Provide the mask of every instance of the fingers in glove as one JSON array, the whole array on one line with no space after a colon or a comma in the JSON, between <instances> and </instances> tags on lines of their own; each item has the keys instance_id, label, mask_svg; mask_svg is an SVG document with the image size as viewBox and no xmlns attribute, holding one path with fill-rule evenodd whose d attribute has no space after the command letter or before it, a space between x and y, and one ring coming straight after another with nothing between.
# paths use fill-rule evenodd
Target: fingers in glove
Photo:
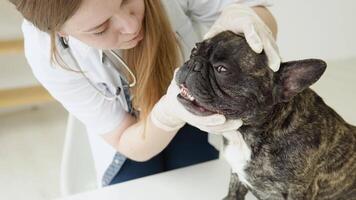
<instances>
[{"instance_id":1,"label":"fingers in glove","mask_svg":"<svg viewBox=\"0 0 356 200\"><path fill-rule=\"evenodd\" d=\"M281 60L280 56L278 52L278 48L275 44L271 44L274 43L274 42L273 38L271 42L271 40L266 40L265 43L264 47L266 55L268 59L268 64L271 69L275 72L278 71L281 61Z\"/></svg>"},{"instance_id":2,"label":"fingers in glove","mask_svg":"<svg viewBox=\"0 0 356 200\"><path fill-rule=\"evenodd\" d=\"M227 27L223 26L218 23L217 23L213 25L210 29L204 36L203 38L204 40L207 39L211 38L220 33L228 29Z\"/></svg>"},{"instance_id":3,"label":"fingers in glove","mask_svg":"<svg viewBox=\"0 0 356 200\"><path fill-rule=\"evenodd\" d=\"M255 28L254 24L252 23L245 23L244 27L243 25L243 30L245 38L247 42L251 48L251 49L257 53L261 53L263 49L263 44L261 39Z\"/></svg>"},{"instance_id":4,"label":"fingers in glove","mask_svg":"<svg viewBox=\"0 0 356 200\"><path fill-rule=\"evenodd\" d=\"M180 68L181 67L177 67L174 71L173 76L174 81L176 77L176 75L177 73Z\"/></svg>"},{"instance_id":5,"label":"fingers in glove","mask_svg":"<svg viewBox=\"0 0 356 200\"><path fill-rule=\"evenodd\" d=\"M211 115L207 116L201 116L195 115L187 111L186 118L187 123L191 124L191 125L196 127L203 126L218 126L225 123L226 119L224 115L216 114Z\"/></svg>"},{"instance_id":6,"label":"fingers in glove","mask_svg":"<svg viewBox=\"0 0 356 200\"><path fill-rule=\"evenodd\" d=\"M240 127L242 126L242 121L240 120L228 120L224 123L219 125L213 126L207 126L209 125L203 126L196 126L200 129L210 133L214 133L218 134L224 132L235 131Z\"/></svg>"}]
</instances>

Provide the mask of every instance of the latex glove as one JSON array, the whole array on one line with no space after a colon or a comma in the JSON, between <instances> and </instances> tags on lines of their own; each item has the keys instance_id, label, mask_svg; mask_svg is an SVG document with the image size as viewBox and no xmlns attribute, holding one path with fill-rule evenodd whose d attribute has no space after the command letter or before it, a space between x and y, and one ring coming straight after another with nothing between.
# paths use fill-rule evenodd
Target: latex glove
<instances>
[{"instance_id":1,"label":"latex glove","mask_svg":"<svg viewBox=\"0 0 356 200\"><path fill-rule=\"evenodd\" d=\"M223 9L220 16L213 25L209 31L205 34L204 39L210 38L223 31L229 30L237 34L243 33L247 42L252 49L257 53L261 53L263 49L267 55L269 66L273 71L277 71L279 68L281 60L279 54L278 48L273 37L272 33L265 23L261 19L254 11L253 9L247 6L239 4L231 4Z\"/></svg>"},{"instance_id":2,"label":"latex glove","mask_svg":"<svg viewBox=\"0 0 356 200\"><path fill-rule=\"evenodd\" d=\"M225 115L215 114L207 116L198 116L193 114L185 109L183 105L178 101L177 96L180 92L180 90L175 80L175 75L178 69L175 70L174 76L167 90L167 92L155 105L150 113L150 117L153 123L158 127L164 130L169 131L173 131L179 129L187 123L198 128L203 131L211 133L219 134L228 131L233 131L238 129L242 124L242 120L226 120Z\"/></svg>"}]
</instances>

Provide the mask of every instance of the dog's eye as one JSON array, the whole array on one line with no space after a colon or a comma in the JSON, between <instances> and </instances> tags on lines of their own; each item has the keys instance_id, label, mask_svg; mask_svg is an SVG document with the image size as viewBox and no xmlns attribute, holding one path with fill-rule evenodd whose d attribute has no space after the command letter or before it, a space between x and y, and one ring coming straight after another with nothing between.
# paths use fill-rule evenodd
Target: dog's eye
<instances>
[{"instance_id":1,"label":"dog's eye","mask_svg":"<svg viewBox=\"0 0 356 200\"><path fill-rule=\"evenodd\" d=\"M224 72L228 70L222 65L218 65L220 66L216 66L215 68L218 73Z\"/></svg>"}]
</instances>

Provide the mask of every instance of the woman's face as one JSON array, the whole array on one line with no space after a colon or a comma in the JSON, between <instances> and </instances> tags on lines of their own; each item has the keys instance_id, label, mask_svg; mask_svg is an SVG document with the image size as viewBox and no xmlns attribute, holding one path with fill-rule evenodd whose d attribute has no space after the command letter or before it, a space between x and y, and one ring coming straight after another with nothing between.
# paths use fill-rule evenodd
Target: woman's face
<instances>
[{"instance_id":1,"label":"woman's face","mask_svg":"<svg viewBox=\"0 0 356 200\"><path fill-rule=\"evenodd\" d=\"M61 35L70 35L93 47L100 49L129 49L135 47L143 38L143 29L142 27L145 9L144 0L83 0L81 5L74 15L69 19L67 21L60 32Z\"/></svg>"}]
</instances>

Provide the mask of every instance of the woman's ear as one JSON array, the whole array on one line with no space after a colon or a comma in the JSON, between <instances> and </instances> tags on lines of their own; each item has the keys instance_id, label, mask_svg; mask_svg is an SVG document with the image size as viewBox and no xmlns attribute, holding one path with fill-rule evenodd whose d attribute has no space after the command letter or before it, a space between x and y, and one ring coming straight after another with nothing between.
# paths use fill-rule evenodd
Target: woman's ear
<instances>
[{"instance_id":1,"label":"woman's ear","mask_svg":"<svg viewBox=\"0 0 356 200\"><path fill-rule=\"evenodd\" d=\"M321 76L324 72L326 68L326 64L323 60L315 59L308 59L304 60L294 61L283 63L281 63L280 69L275 73L276 78L275 85L275 96L278 102L285 102L290 100L296 95L316 82Z\"/></svg>"}]
</instances>

